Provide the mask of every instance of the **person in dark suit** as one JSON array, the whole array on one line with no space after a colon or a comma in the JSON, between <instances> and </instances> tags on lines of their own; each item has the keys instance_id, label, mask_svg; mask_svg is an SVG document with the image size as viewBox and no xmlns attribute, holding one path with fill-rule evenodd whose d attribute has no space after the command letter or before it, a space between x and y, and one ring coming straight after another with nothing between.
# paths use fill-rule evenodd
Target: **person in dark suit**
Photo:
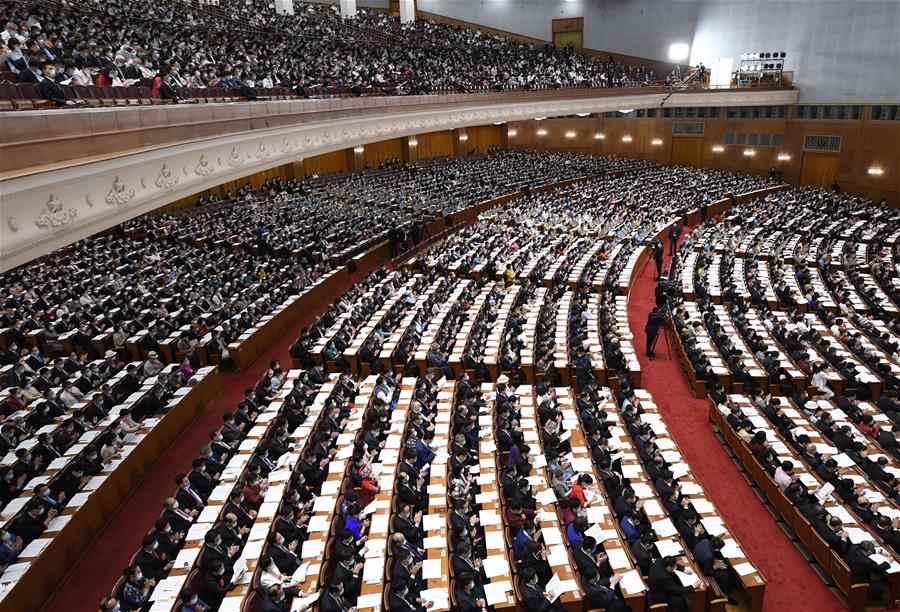
<instances>
[{"instance_id":1,"label":"person in dark suit","mask_svg":"<svg viewBox=\"0 0 900 612\"><path fill-rule=\"evenodd\" d=\"M690 590L682 585L674 571L678 568L676 557L666 557L659 560L652 565L648 576L648 585L651 597L651 603L666 603L673 612L688 612L689 607L686 595Z\"/></svg>"},{"instance_id":2,"label":"person in dark suit","mask_svg":"<svg viewBox=\"0 0 900 612\"><path fill-rule=\"evenodd\" d=\"M653 349L657 336L666 319L663 311L659 308L654 308L649 315L645 325L646 343L645 351L648 358L654 358L655 356Z\"/></svg>"},{"instance_id":3,"label":"person in dark suit","mask_svg":"<svg viewBox=\"0 0 900 612\"><path fill-rule=\"evenodd\" d=\"M670 227L668 235L669 241L669 256L674 255L677 248L678 240L682 232L681 223L677 221Z\"/></svg>"},{"instance_id":4,"label":"person in dark suit","mask_svg":"<svg viewBox=\"0 0 900 612\"><path fill-rule=\"evenodd\" d=\"M203 498L191 485L190 481L186 475L182 473L176 476L175 482L178 487L175 498L181 508L188 510L195 510L199 512L205 505Z\"/></svg>"},{"instance_id":5,"label":"person in dark suit","mask_svg":"<svg viewBox=\"0 0 900 612\"><path fill-rule=\"evenodd\" d=\"M322 594L319 604L319 612L347 612L354 606L344 598L344 587L342 582L338 581L332 581L328 587L326 592ZM269 610L273 612L278 608L270 608Z\"/></svg>"},{"instance_id":6,"label":"person in dark suit","mask_svg":"<svg viewBox=\"0 0 900 612\"><path fill-rule=\"evenodd\" d=\"M391 589L389 597L389 610L400 612L426 612L427 608L422 599L410 590L408 581L401 579L396 581L391 581Z\"/></svg>"},{"instance_id":7,"label":"person in dark suit","mask_svg":"<svg viewBox=\"0 0 900 612\"><path fill-rule=\"evenodd\" d=\"M868 540L850 546L844 558L849 566L854 582L869 582L869 596L873 599L880 600L887 590L886 576L885 571L891 566L887 563L878 563L869 557L876 552L874 543Z\"/></svg>"},{"instance_id":8,"label":"person in dark suit","mask_svg":"<svg viewBox=\"0 0 900 612\"><path fill-rule=\"evenodd\" d=\"M163 517L168 521L172 528L177 533L186 533L192 524L198 512L181 508L176 499L171 497L164 499L163 504L164 508L163 513Z\"/></svg>"},{"instance_id":9,"label":"person in dark suit","mask_svg":"<svg viewBox=\"0 0 900 612\"><path fill-rule=\"evenodd\" d=\"M693 548L694 557L704 575L713 577L721 589L728 597L729 605L738 605L736 600L731 597L731 593L738 588L738 583L735 575L730 569L720 550L725 546L721 538L714 536L713 537L700 539Z\"/></svg>"},{"instance_id":10,"label":"person in dark suit","mask_svg":"<svg viewBox=\"0 0 900 612\"><path fill-rule=\"evenodd\" d=\"M286 545L283 535L276 531L269 536L269 544L268 551L274 563L283 574L288 575L292 575L299 567L301 563L298 555Z\"/></svg>"},{"instance_id":11,"label":"person in dark suit","mask_svg":"<svg viewBox=\"0 0 900 612\"><path fill-rule=\"evenodd\" d=\"M653 251L653 256L656 267L657 275L657 279L661 278L662 273L663 261L663 255L664 257L662 241L655 240L652 247Z\"/></svg>"},{"instance_id":12,"label":"person in dark suit","mask_svg":"<svg viewBox=\"0 0 900 612\"><path fill-rule=\"evenodd\" d=\"M556 603L549 601L543 587L540 583L536 571L531 567L524 567L520 574L520 590L525 608L530 611L539 612L559 612L561 609Z\"/></svg>"},{"instance_id":13,"label":"person in dark suit","mask_svg":"<svg viewBox=\"0 0 900 612\"><path fill-rule=\"evenodd\" d=\"M199 597L213 609L218 609L227 592L232 586L226 576L226 568L224 563L220 560L212 563L203 571L199 591Z\"/></svg>"},{"instance_id":14,"label":"person in dark suit","mask_svg":"<svg viewBox=\"0 0 900 612\"><path fill-rule=\"evenodd\" d=\"M621 579L621 575L613 575L609 580L608 586L605 581L597 571L589 570L586 574L582 574L582 587L585 593L585 598L590 608L600 608L606 610L606 612L628 612L630 609L616 592L615 588Z\"/></svg>"},{"instance_id":15,"label":"person in dark suit","mask_svg":"<svg viewBox=\"0 0 900 612\"><path fill-rule=\"evenodd\" d=\"M142 542L142 547L135 557L133 564L140 567L143 575L158 582L165 577L168 572L174 564L174 561L168 561L157 551L158 545L156 539L153 535L146 535Z\"/></svg>"},{"instance_id":16,"label":"person in dark suit","mask_svg":"<svg viewBox=\"0 0 900 612\"><path fill-rule=\"evenodd\" d=\"M51 61L47 61L41 67L41 73L38 79L38 89L42 97L51 102L58 107L64 107L67 103L65 94L61 87L56 81L56 65Z\"/></svg>"},{"instance_id":17,"label":"person in dark suit","mask_svg":"<svg viewBox=\"0 0 900 612\"><path fill-rule=\"evenodd\" d=\"M456 608L457 612L486 612L487 608L487 604L482 591L476 588L475 578L471 575L463 575L458 580L457 587L455 592Z\"/></svg>"}]
</instances>

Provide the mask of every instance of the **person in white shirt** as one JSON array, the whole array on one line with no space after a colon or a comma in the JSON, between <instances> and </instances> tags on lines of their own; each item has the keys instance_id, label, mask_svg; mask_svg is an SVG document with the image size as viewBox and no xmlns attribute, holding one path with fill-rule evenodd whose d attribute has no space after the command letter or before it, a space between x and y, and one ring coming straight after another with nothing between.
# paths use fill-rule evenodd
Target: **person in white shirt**
<instances>
[{"instance_id":1,"label":"person in white shirt","mask_svg":"<svg viewBox=\"0 0 900 612\"><path fill-rule=\"evenodd\" d=\"M0 38L5 44L12 38L17 39L20 43L24 43L27 39L26 37L19 34L18 25L11 21L6 23L6 27L0 34Z\"/></svg>"},{"instance_id":2,"label":"person in white shirt","mask_svg":"<svg viewBox=\"0 0 900 612\"><path fill-rule=\"evenodd\" d=\"M826 373L824 364L819 364L815 367L815 371L811 379L811 383L818 391L822 395L828 400L832 399L834 396L834 392L828 387L828 378Z\"/></svg>"},{"instance_id":3,"label":"person in white shirt","mask_svg":"<svg viewBox=\"0 0 900 612\"><path fill-rule=\"evenodd\" d=\"M272 559L267 555L260 559L260 564L263 568L260 578L260 584L263 590L269 592L277 586L281 586L285 589L298 589L302 585L302 581L294 582L291 576L286 576L282 574ZM291 612L302 612L309 609L319 598L319 593L315 591L308 593L300 591L292 603Z\"/></svg>"},{"instance_id":4,"label":"person in white shirt","mask_svg":"<svg viewBox=\"0 0 900 612\"><path fill-rule=\"evenodd\" d=\"M783 491L791 484L794 478L793 471L793 463L790 461L784 461L777 467L774 475L774 479L777 486Z\"/></svg>"}]
</instances>

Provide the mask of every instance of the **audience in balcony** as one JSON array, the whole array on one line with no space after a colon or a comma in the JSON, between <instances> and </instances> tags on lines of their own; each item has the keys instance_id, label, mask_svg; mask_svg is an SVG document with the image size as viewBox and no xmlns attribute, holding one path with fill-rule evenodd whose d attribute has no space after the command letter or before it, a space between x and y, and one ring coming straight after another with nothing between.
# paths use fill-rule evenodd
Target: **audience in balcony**
<instances>
[{"instance_id":1,"label":"audience in balcony","mask_svg":"<svg viewBox=\"0 0 900 612\"><path fill-rule=\"evenodd\" d=\"M173 87L217 87L235 90L245 98L254 99L256 87L290 87L308 95L323 92L417 94L488 89L639 86L655 83L653 72L641 66L626 66L612 59L586 55L548 45L535 45L427 20L402 25L396 17L361 9L354 20L341 20L336 6L296 2L296 15L276 15L268 2L228 2L216 7L174 0L162 0L149 5L117 0L91 0L63 5L41 3L31 6L11 0L0 0L0 20L8 23L0 38L8 48L4 64L17 80L26 66L49 61L71 64L82 73L70 84L85 85L81 76L91 78L96 86L149 86L156 75L169 65ZM68 82L67 71L60 70L56 82Z\"/></svg>"}]
</instances>

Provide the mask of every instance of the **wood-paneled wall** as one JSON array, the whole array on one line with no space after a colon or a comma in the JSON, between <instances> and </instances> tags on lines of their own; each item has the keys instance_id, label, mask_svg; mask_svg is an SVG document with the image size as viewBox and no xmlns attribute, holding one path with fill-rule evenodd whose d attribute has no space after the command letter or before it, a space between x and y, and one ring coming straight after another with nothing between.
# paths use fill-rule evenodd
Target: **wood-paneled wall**
<instances>
[{"instance_id":1,"label":"wood-paneled wall","mask_svg":"<svg viewBox=\"0 0 900 612\"><path fill-rule=\"evenodd\" d=\"M900 122L860 120L848 121L826 120L770 119L677 119L643 118L603 119L588 117L535 120L509 123L507 128L517 133L509 139L509 147L548 150L589 151L597 154L653 160L663 164L683 163L698 166L761 174L775 166L783 172L786 180L794 184L819 183L827 177L837 180L843 191L862 194L876 201L885 198L891 204L900 206ZM729 130L738 133L784 134L784 143L780 146L724 145L724 134ZM840 153L812 153L803 151L805 135L841 135L842 145ZM704 136L672 136L672 122L704 122ZM869 166L883 167L883 176L868 175ZM779 154L790 154L790 160L778 161ZM724 152L713 151L715 145L724 146ZM754 156L745 156L745 149L753 149ZM539 128L547 131L543 137L536 134ZM596 133L604 134L602 141L594 138ZM574 138L566 138L566 132L575 132ZM627 136L631 138L630 143L622 140ZM661 144L653 144L655 139L661 140Z\"/></svg>"},{"instance_id":2,"label":"wood-paneled wall","mask_svg":"<svg viewBox=\"0 0 900 612\"><path fill-rule=\"evenodd\" d=\"M453 140L453 132L448 130L447 131L433 132L427 133L417 136L417 153L418 159L429 159L437 157L441 157L452 156L454 151Z\"/></svg>"},{"instance_id":3,"label":"wood-paneled wall","mask_svg":"<svg viewBox=\"0 0 900 612\"><path fill-rule=\"evenodd\" d=\"M779 168L789 183L828 186L836 180L845 192L862 194L877 202L883 198L896 207L900 203L900 122L860 120L851 121L775 119L668 119L646 118L605 119L593 117L572 117L523 121L426 133L417 136L415 151L408 148L406 137L365 145L364 153L358 155L348 148L284 165L209 189L165 207L170 210L194 204L205 196L223 194L248 184L257 188L272 178L291 179L316 174L327 174L351 171L355 167L376 167L388 159L417 160L485 152L494 147L582 152L652 160L662 164L680 164L762 174L774 167ZM725 131L752 133L784 134L783 146L723 145ZM840 153L803 152L804 136L813 134L842 136ZM704 136L672 136L672 123L677 121L704 122ZM885 172L880 176L868 175L869 166L880 166ZM776 158L783 153L790 154L790 160L780 161ZM746 149L754 149L752 158L743 154ZM724 152L713 151L715 145L724 146ZM458 140L461 133L467 134L467 141Z\"/></svg>"},{"instance_id":4,"label":"wood-paneled wall","mask_svg":"<svg viewBox=\"0 0 900 612\"><path fill-rule=\"evenodd\" d=\"M365 168L376 168L388 160L397 159L404 159L404 150L406 146L406 138L397 138L368 144L364 147L363 159Z\"/></svg>"},{"instance_id":5,"label":"wood-paneled wall","mask_svg":"<svg viewBox=\"0 0 900 612\"><path fill-rule=\"evenodd\" d=\"M315 174L329 174L341 172L346 172L352 168L353 158L353 154L352 150L345 149L312 157L303 160L303 176Z\"/></svg>"}]
</instances>

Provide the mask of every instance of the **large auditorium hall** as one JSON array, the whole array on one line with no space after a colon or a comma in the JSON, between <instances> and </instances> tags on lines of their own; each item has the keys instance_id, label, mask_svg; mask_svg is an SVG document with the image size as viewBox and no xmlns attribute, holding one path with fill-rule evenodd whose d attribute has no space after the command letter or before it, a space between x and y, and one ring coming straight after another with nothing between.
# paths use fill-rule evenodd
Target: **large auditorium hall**
<instances>
[{"instance_id":1,"label":"large auditorium hall","mask_svg":"<svg viewBox=\"0 0 900 612\"><path fill-rule=\"evenodd\" d=\"M0 0L0 612L890 612L900 608L900 1L885 0Z\"/></svg>"}]
</instances>

